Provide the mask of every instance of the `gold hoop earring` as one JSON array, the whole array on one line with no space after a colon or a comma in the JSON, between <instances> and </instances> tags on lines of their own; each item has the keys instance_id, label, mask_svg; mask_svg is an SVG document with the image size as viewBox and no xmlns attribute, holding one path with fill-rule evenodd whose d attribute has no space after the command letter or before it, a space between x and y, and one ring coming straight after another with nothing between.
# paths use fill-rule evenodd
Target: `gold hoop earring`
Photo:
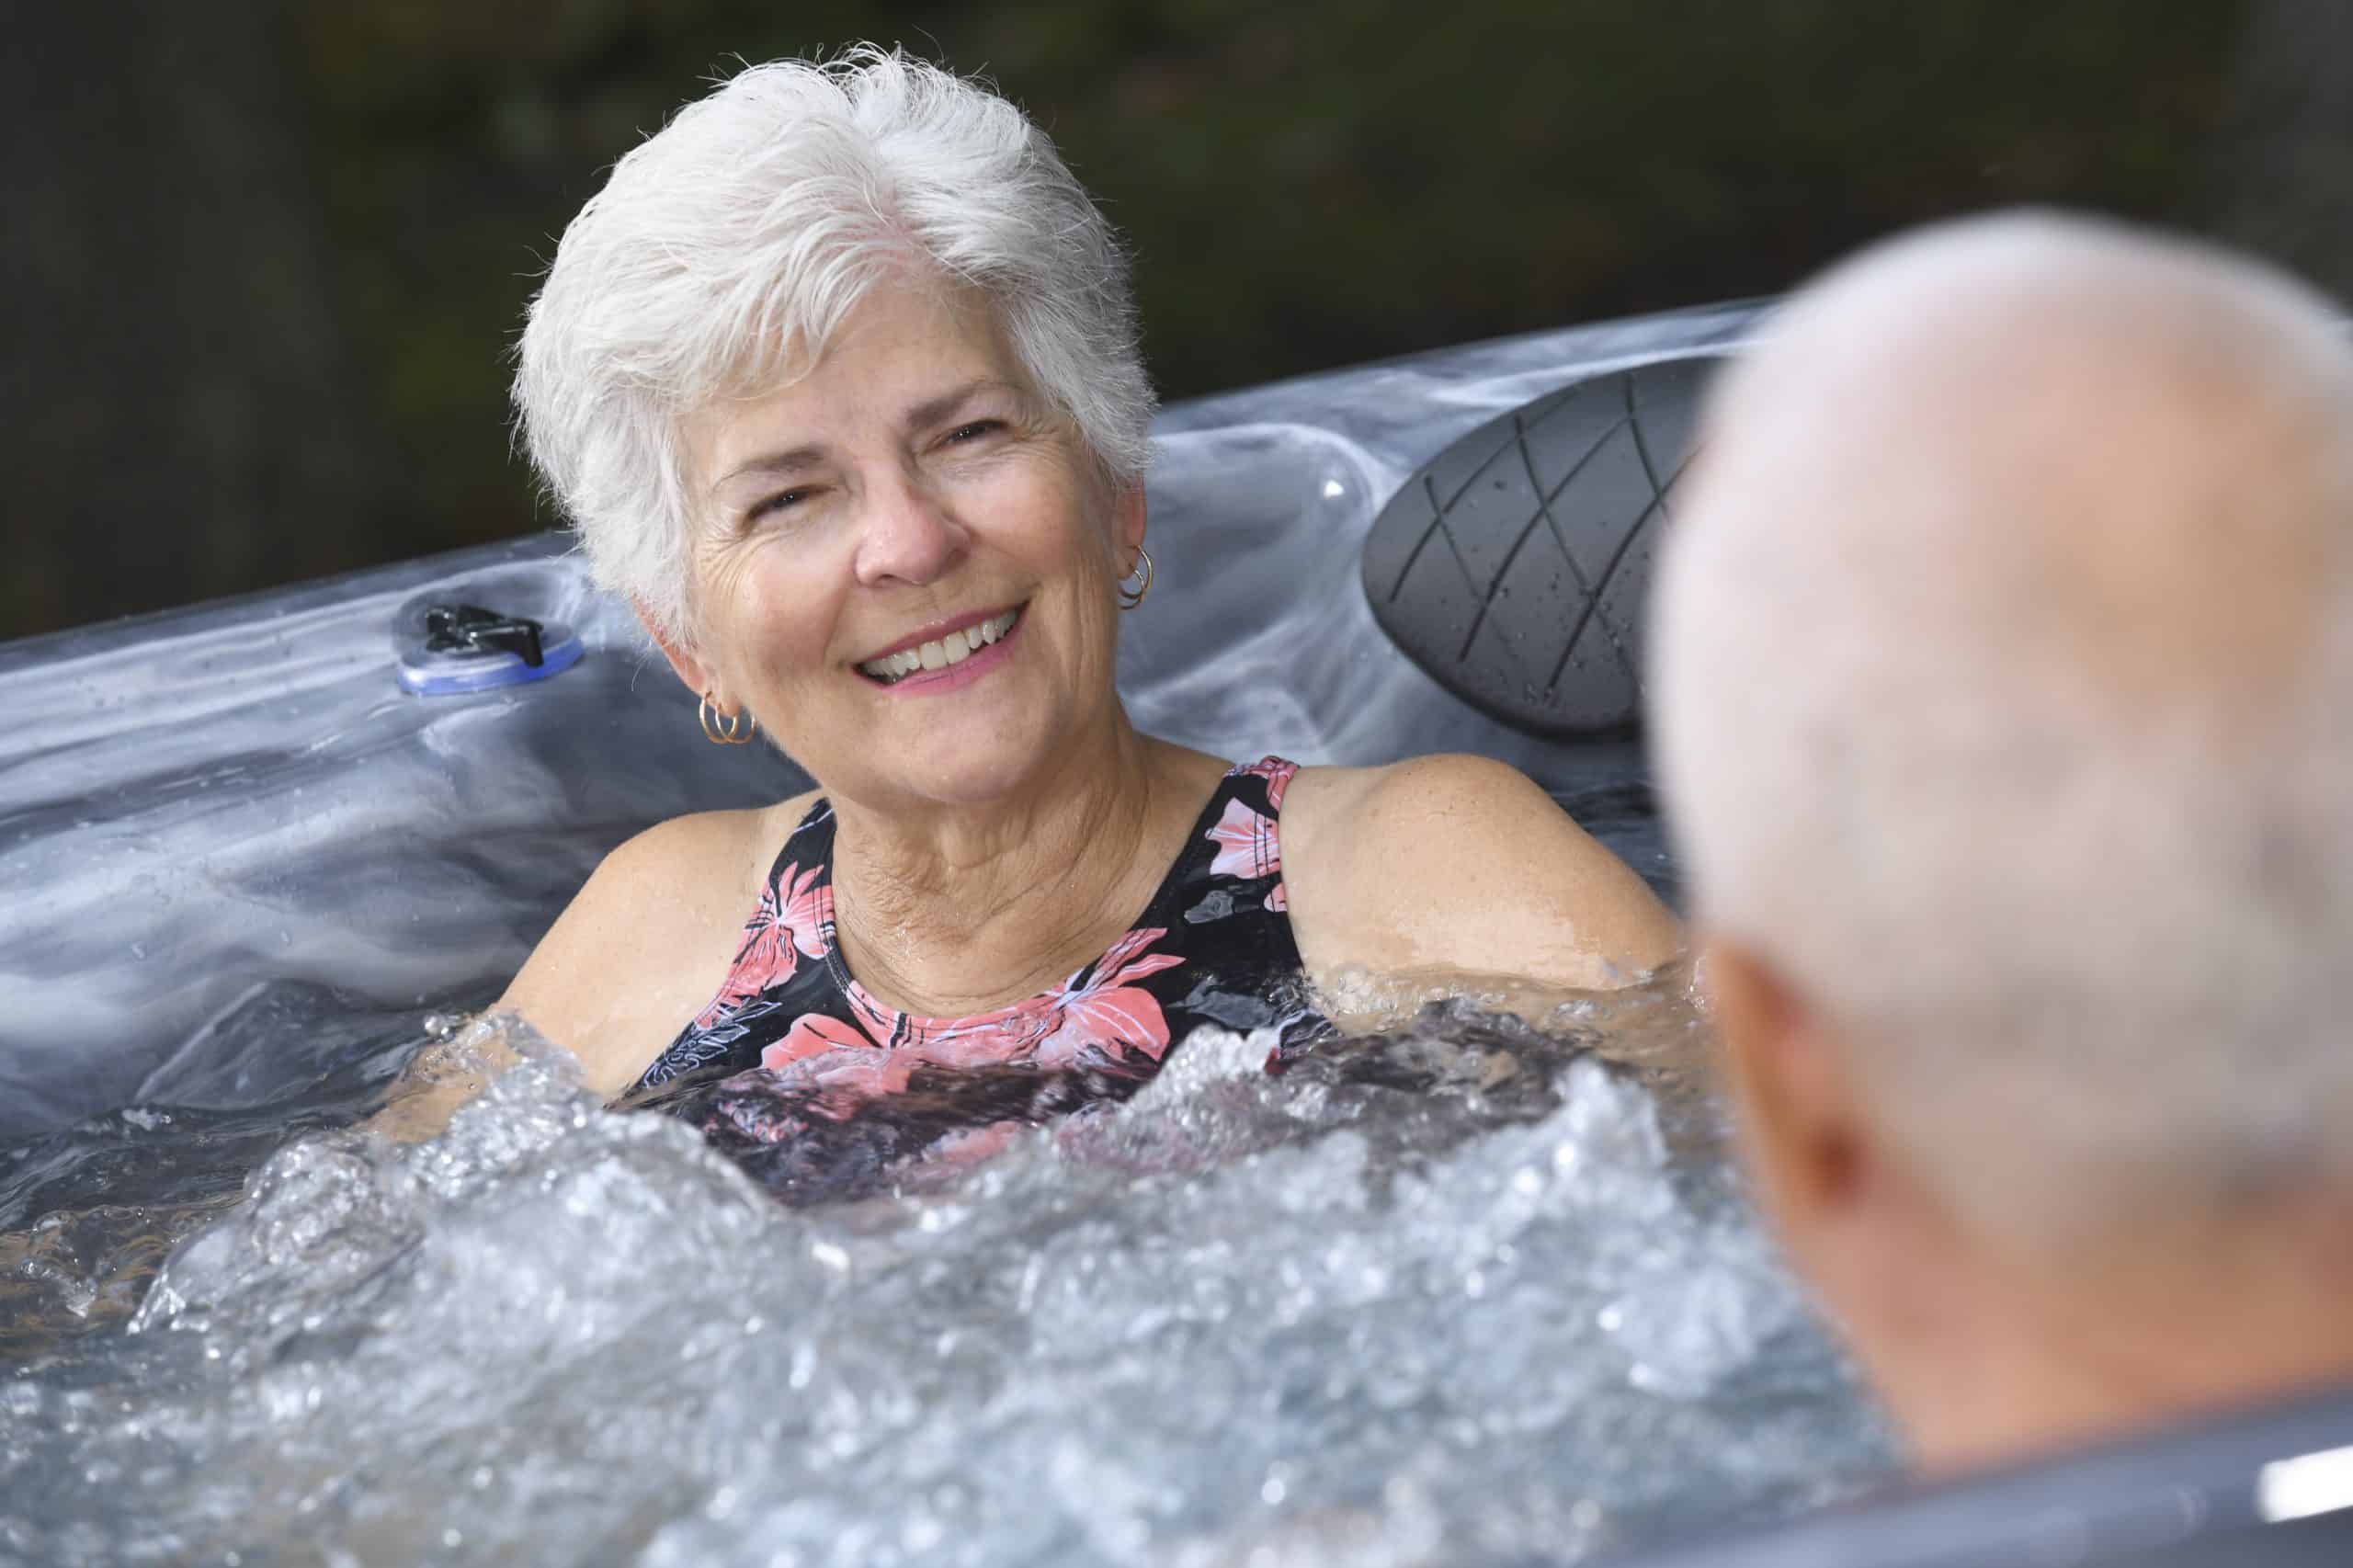
<instances>
[{"instance_id":1,"label":"gold hoop earring","mask_svg":"<svg viewBox=\"0 0 2353 1568\"><path fill-rule=\"evenodd\" d=\"M1133 588L1129 587L1124 578L1117 586L1120 608L1123 610L1134 608L1143 601L1154 581L1154 563L1148 551L1139 546L1137 567L1132 570L1141 571L1141 582Z\"/></svg>"},{"instance_id":2,"label":"gold hoop earring","mask_svg":"<svg viewBox=\"0 0 2353 1568\"><path fill-rule=\"evenodd\" d=\"M702 694L699 713L699 720L706 738L713 744L733 745L747 744L757 733L757 721L745 710L733 714L717 713L710 692Z\"/></svg>"}]
</instances>

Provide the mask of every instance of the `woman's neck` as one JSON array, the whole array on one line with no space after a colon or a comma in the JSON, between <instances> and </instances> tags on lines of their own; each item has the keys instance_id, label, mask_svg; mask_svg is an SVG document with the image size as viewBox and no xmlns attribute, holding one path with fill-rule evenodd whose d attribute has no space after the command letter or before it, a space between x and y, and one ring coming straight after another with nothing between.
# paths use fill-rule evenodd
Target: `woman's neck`
<instances>
[{"instance_id":1,"label":"woman's neck","mask_svg":"<svg viewBox=\"0 0 2353 1568\"><path fill-rule=\"evenodd\" d=\"M924 1016L956 1017L1000 1006L1035 994L1095 956L1120 934L1157 885L1163 868L1153 852L1173 806L1188 813L1192 806L1171 799L1188 762L1208 762L1139 735L1115 707L1101 738L1069 745L1020 790L983 806L875 812L836 797L834 882L837 940L860 985L887 1004Z\"/></svg>"}]
</instances>

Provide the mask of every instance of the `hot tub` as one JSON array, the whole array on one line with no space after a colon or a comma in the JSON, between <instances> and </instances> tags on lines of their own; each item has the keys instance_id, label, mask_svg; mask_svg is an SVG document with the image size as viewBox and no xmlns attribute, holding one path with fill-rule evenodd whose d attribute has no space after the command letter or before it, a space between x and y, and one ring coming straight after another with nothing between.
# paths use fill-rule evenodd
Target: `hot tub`
<instances>
[{"instance_id":1,"label":"hot tub","mask_svg":"<svg viewBox=\"0 0 2353 1568\"><path fill-rule=\"evenodd\" d=\"M989 1159L917 1168L858 1201L786 1209L669 1118L604 1113L536 1043L439 1140L404 1148L347 1130L423 1041L464 1058L499 1032L472 1022L606 849L678 812L767 802L807 782L770 748L704 745L689 698L556 537L543 536L0 649L0 1555L30 1562L1370 1562L1574 1561L1696 1526L1787 1513L1885 1471L1886 1439L1739 1198L1707 1099L1614 1062L1683 1051L1697 1027L1680 975L1527 1026L1455 1004L1268 1078L1264 1040L1207 1032L1127 1106L1020 1136ZM1668 896L1676 891L1635 736L1613 722L1537 733L1454 695L1390 634L1367 539L1425 464L1571 383L1722 354L1756 319L1736 305L1471 347L1183 403L1161 417L1151 500L1158 588L1121 626L1121 689L1141 729L1224 755L1365 764L1445 749L1518 765ZM576 632L579 662L545 678L464 696L415 697L395 680L397 615L424 598L482 604ZM1508 612L1499 574L1463 650Z\"/></svg>"}]
</instances>

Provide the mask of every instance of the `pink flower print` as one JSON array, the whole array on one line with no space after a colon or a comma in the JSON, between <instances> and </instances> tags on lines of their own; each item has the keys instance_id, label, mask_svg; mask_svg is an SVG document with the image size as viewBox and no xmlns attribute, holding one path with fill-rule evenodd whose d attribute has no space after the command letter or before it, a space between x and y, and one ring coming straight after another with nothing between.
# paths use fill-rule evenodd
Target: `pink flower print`
<instances>
[{"instance_id":1,"label":"pink flower print","mask_svg":"<svg viewBox=\"0 0 2353 1568\"><path fill-rule=\"evenodd\" d=\"M1213 875L1257 878L1280 872L1279 844L1276 819L1262 814L1240 800L1229 800L1217 824L1205 835L1220 846L1209 870Z\"/></svg>"},{"instance_id":2,"label":"pink flower print","mask_svg":"<svg viewBox=\"0 0 2353 1568\"><path fill-rule=\"evenodd\" d=\"M1279 881L1263 902L1263 907L1268 911L1278 913L1288 913L1287 882Z\"/></svg>"},{"instance_id":3,"label":"pink flower print","mask_svg":"<svg viewBox=\"0 0 2353 1568\"><path fill-rule=\"evenodd\" d=\"M1028 1058L1060 1023L1059 1007L1052 993L974 1019L955 1021L943 1027L936 1021L909 1019L908 1041L928 1062L946 1067L972 1067L1001 1064Z\"/></svg>"},{"instance_id":4,"label":"pink flower print","mask_svg":"<svg viewBox=\"0 0 2353 1568\"><path fill-rule=\"evenodd\" d=\"M1007 1119L949 1133L924 1152L924 1166L941 1175L951 1175L991 1159L1011 1145L1027 1130L1020 1120Z\"/></svg>"},{"instance_id":5,"label":"pink flower print","mask_svg":"<svg viewBox=\"0 0 2353 1568\"><path fill-rule=\"evenodd\" d=\"M1165 934L1165 928L1138 928L1126 933L1092 968L1092 978L1080 984L1077 977L1048 998L1061 1020L1047 1041L1050 1062L1058 1065L1091 1046L1116 1062L1135 1051L1156 1063L1169 1047L1168 1025L1158 999L1130 983L1184 962L1180 955L1139 953Z\"/></svg>"},{"instance_id":6,"label":"pink flower print","mask_svg":"<svg viewBox=\"0 0 2353 1568\"><path fill-rule=\"evenodd\" d=\"M902 1054L879 1051L847 1026L820 1015L805 1015L794 1024L796 1036L806 1027L815 1033L834 1032L847 1038L842 1045L819 1045L813 1053L793 1060L783 1053L790 1040L764 1052L761 1067L735 1074L720 1085L724 1093L717 1104L717 1113L745 1135L768 1144L784 1142L806 1131L802 1111L837 1121L847 1120L870 1102L905 1091L917 1062Z\"/></svg>"},{"instance_id":7,"label":"pink flower print","mask_svg":"<svg viewBox=\"0 0 2353 1568\"><path fill-rule=\"evenodd\" d=\"M764 889L734 962L718 995L696 1020L697 1027L709 1027L739 1004L792 978L802 956L816 960L824 954L824 931L833 920L831 888L824 881L822 863L801 873L797 864L787 864Z\"/></svg>"},{"instance_id":8,"label":"pink flower print","mask_svg":"<svg viewBox=\"0 0 2353 1568\"><path fill-rule=\"evenodd\" d=\"M775 919L779 929L801 954L812 959L821 959L826 951L827 937L835 919L832 890L822 862L803 873L794 865L789 865L770 885L770 896L779 885L788 890Z\"/></svg>"},{"instance_id":9,"label":"pink flower print","mask_svg":"<svg viewBox=\"0 0 2353 1568\"><path fill-rule=\"evenodd\" d=\"M761 1067L777 1071L802 1060L839 1049L875 1050L875 1042L851 1025L823 1014L810 1013L798 1017L783 1038L762 1050Z\"/></svg>"},{"instance_id":10,"label":"pink flower print","mask_svg":"<svg viewBox=\"0 0 2353 1568\"><path fill-rule=\"evenodd\" d=\"M832 1120L847 1120L870 1103L905 1092L920 1059L904 1051L877 1051L861 1040L859 1050L830 1051L798 1063L786 1076L788 1081L814 1089L809 1108Z\"/></svg>"},{"instance_id":11,"label":"pink flower print","mask_svg":"<svg viewBox=\"0 0 2353 1568\"><path fill-rule=\"evenodd\" d=\"M1279 813L1289 782L1298 770L1298 765L1274 756L1268 756L1255 764L1236 770L1238 774L1259 777L1264 779L1269 808Z\"/></svg>"}]
</instances>

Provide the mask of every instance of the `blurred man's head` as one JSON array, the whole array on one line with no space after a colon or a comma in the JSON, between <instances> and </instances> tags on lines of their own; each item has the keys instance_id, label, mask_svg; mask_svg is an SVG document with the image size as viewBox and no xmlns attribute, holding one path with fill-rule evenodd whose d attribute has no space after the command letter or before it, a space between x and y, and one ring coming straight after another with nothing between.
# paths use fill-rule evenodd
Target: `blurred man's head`
<instances>
[{"instance_id":1,"label":"blurred man's head","mask_svg":"<svg viewBox=\"0 0 2353 1568\"><path fill-rule=\"evenodd\" d=\"M1802 293L1719 387L1661 567L1654 610L1653 727L1759 1189L1928 1462L1949 1465L2353 1369L2353 353L2325 300L2270 270L2213 250L2088 222L2018 215L1944 227L1870 251Z\"/></svg>"}]
</instances>

